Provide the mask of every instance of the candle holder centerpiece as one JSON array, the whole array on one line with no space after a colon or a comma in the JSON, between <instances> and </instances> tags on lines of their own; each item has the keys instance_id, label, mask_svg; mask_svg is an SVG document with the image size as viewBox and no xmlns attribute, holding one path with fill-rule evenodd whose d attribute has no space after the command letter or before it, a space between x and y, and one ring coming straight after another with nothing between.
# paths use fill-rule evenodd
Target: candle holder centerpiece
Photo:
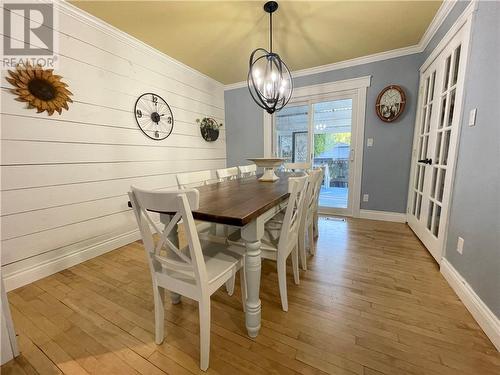
<instances>
[{"instance_id":1,"label":"candle holder centerpiece","mask_svg":"<svg viewBox=\"0 0 500 375\"><path fill-rule=\"evenodd\" d=\"M281 158L252 158L246 159L253 162L259 167L264 168L264 173L259 179L260 181L267 182L273 182L278 180L279 178L275 173L275 169L282 165L285 159Z\"/></svg>"}]
</instances>

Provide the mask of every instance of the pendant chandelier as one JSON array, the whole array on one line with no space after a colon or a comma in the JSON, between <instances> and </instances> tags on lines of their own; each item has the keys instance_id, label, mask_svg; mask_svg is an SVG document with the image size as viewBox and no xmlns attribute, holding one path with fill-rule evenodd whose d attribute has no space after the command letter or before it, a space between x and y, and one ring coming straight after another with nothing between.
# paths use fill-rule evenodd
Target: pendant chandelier
<instances>
[{"instance_id":1,"label":"pendant chandelier","mask_svg":"<svg viewBox=\"0 0 500 375\"><path fill-rule=\"evenodd\" d=\"M287 66L277 53L273 53L272 36L272 13L276 11L278 7L278 3L274 1L269 1L264 6L264 10L270 15L270 33L269 52L263 48L258 48L251 53L249 63L249 71L247 79L248 88L253 99L258 105L270 114L280 110L286 106L292 95L293 87L291 74Z\"/></svg>"}]
</instances>

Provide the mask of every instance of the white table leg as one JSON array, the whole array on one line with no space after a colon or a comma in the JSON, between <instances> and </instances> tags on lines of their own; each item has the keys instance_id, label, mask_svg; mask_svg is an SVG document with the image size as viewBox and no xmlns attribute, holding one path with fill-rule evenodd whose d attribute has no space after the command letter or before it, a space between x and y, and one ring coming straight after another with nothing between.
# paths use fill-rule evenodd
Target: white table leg
<instances>
[{"instance_id":1,"label":"white table leg","mask_svg":"<svg viewBox=\"0 0 500 375\"><path fill-rule=\"evenodd\" d=\"M253 338L258 335L261 325L261 302L259 297L261 273L261 239L264 233L264 222L258 219L248 224L240 230L246 245L245 273L247 286L247 293L245 317L246 319L246 326L249 336Z\"/></svg>"},{"instance_id":2,"label":"white table leg","mask_svg":"<svg viewBox=\"0 0 500 375\"><path fill-rule=\"evenodd\" d=\"M168 237L171 242L177 247L179 247L179 239L178 235L177 228L175 228L169 233ZM175 305L181 302L181 295L177 293L174 292L170 292L171 303ZM168 225L172 217L171 215L165 214L160 214L160 220L164 225Z\"/></svg>"}]
</instances>

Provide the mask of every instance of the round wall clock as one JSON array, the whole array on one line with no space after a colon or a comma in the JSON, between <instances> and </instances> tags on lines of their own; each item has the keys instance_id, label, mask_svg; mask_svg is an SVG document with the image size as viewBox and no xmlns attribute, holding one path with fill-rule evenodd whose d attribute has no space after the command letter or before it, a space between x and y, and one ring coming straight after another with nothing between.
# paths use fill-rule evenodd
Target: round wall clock
<instances>
[{"instance_id":1,"label":"round wall clock","mask_svg":"<svg viewBox=\"0 0 500 375\"><path fill-rule=\"evenodd\" d=\"M406 101L406 97L404 91L400 86L394 85L390 85L382 90L378 96L376 102L375 106L377 115L382 121L387 122L392 122L396 120L401 114L404 110Z\"/></svg>"},{"instance_id":2,"label":"round wall clock","mask_svg":"<svg viewBox=\"0 0 500 375\"><path fill-rule=\"evenodd\" d=\"M165 100L158 95L153 93L145 93L136 100L134 111L136 122L143 133L148 137L155 140L162 140L168 137L173 130L174 120L172 112Z\"/></svg>"}]
</instances>

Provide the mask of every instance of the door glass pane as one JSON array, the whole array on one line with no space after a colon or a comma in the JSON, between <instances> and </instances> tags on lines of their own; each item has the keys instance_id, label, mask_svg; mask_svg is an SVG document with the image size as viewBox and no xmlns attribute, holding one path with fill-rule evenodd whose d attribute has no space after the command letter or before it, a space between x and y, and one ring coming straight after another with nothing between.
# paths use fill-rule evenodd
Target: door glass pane
<instances>
[{"instance_id":1,"label":"door glass pane","mask_svg":"<svg viewBox=\"0 0 500 375\"><path fill-rule=\"evenodd\" d=\"M445 115L446 111L446 107L447 99L446 95L442 97L441 104L441 108L440 117L438 125L439 128L442 128L444 124Z\"/></svg>"},{"instance_id":2,"label":"door glass pane","mask_svg":"<svg viewBox=\"0 0 500 375\"><path fill-rule=\"evenodd\" d=\"M446 174L446 170L444 169L440 169L439 176L439 180L437 196L437 200L440 202L442 201L444 190L445 178Z\"/></svg>"},{"instance_id":3,"label":"door glass pane","mask_svg":"<svg viewBox=\"0 0 500 375\"><path fill-rule=\"evenodd\" d=\"M430 80L429 76L425 81L425 89L424 104L426 104L428 103L429 93L429 89L430 85L429 84Z\"/></svg>"},{"instance_id":4,"label":"door glass pane","mask_svg":"<svg viewBox=\"0 0 500 375\"><path fill-rule=\"evenodd\" d=\"M425 167L422 166L421 169L420 183L419 190L420 192L424 192L423 191L425 176Z\"/></svg>"},{"instance_id":5,"label":"door glass pane","mask_svg":"<svg viewBox=\"0 0 500 375\"><path fill-rule=\"evenodd\" d=\"M424 142L421 157L421 159L425 159L427 154L428 143L429 137L427 134L425 137L424 135Z\"/></svg>"},{"instance_id":6,"label":"door glass pane","mask_svg":"<svg viewBox=\"0 0 500 375\"><path fill-rule=\"evenodd\" d=\"M427 124L426 128L426 132L429 132L430 128L430 125L432 113L432 104L431 102L428 106Z\"/></svg>"},{"instance_id":7,"label":"door glass pane","mask_svg":"<svg viewBox=\"0 0 500 375\"><path fill-rule=\"evenodd\" d=\"M457 81L459 68L460 54L461 50L461 46L459 45L455 50L454 68L453 72L452 81L452 85L455 85Z\"/></svg>"},{"instance_id":8,"label":"door glass pane","mask_svg":"<svg viewBox=\"0 0 500 375\"><path fill-rule=\"evenodd\" d=\"M412 215L415 215L416 211L417 196L417 192L414 192L413 202Z\"/></svg>"},{"instance_id":9,"label":"door glass pane","mask_svg":"<svg viewBox=\"0 0 500 375\"><path fill-rule=\"evenodd\" d=\"M439 164L440 162L440 152L441 148L442 132L438 132L437 134L436 147L435 151L434 160L435 164Z\"/></svg>"},{"instance_id":10,"label":"door glass pane","mask_svg":"<svg viewBox=\"0 0 500 375\"><path fill-rule=\"evenodd\" d=\"M423 134L425 131L425 125L427 117L427 107L424 107L421 122L420 134Z\"/></svg>"},{"instance_id":11,"label":"door glass pane","mask_svg":"<svg viewBox=\"0 0 500 375\"><path fill-rule=\"evenodd\" d=\"M437 179L438 168L434 167L433 170L433 172L431 184L431 191L430 195L433 199L435 196L435 195Z\"/></svg>"},{"instance_id":12,"label":"door glass pane","mask_svg":"<svg viewBox=\"0 0 500 375\"><path fill-rule=\"evenodd\" d=\"M436 72L434 71L432 74L431 80L430 91L430 100L428 101L432 101L434 96L434 88Z\"/></svg>"},{"instance_id":13,"label":"door glass pane","mask_svg":"<svg viewBox=\"0 0 500 375\"><path fill-rule=\"evenodd\" d=\"M324 179L320 194L319 203L320 207L337 208L347 208L348 204L351 142L352 112L352 99L337 100L317 103L313 104L313 145L314 149L313 156L313 167L321 167L324 171Z\"/></svg>"},{"instance_id":14,"label":"door glass pane","mask_svg":"<svg viewBox=\"0 0 500 375\"><path fill-rule=\"evenodd\" d=\"M445 133L443 144L443 154L441 162L443 165L447 165L448 154L449 150L450 140L451 130L446 130Z\"/></svg>"},{"instance_id":15,"label":"door glass pane","mask_svg":"<svg viewBox=\"0 0 500 375\"><path fill-rule=\"evenodd\" d=\"M275 119L276 127L276 142L277 156L281 158L285 158L287 162L302 162L307 161L308 150L307 149L308 115L308 105L301 105L299 106L287 106L277 113Z\"/></svg>"},{"instance_id":16,"label":"door glass pane","mask_svg":"<svg viewBox=\"0 0 500 375\"><path fill-rule=\"evenodd\" d=\"M434 236L438 237L439 232L439 228L441 215L441 208L440 206L436 204L435 214L433 222L433 232Z\"/></svg>"},{"instance_id":17,"label":"door glass pane","mask_svg":"<svg viewBox=\"0 0 500 375\"><path fill-rule=\"evenodd\" d=\"M430 231L431 227L433 214L434 203L431 201L429 201L429 208L427 218L427 227Z\"/></svg>"},{"instance_id":18,"label":"door glass pane","mask_svg":"<svg viewBox=\"0 0 500 375\"><path fill-rule=\"evenodd\" d=\"M455 90L452 90L450 94L450 101L448 117L448 121L447 126L451 126L452 124L454 112L455 98Z\"/></svg>"},{"instance_id":19,"label":"door glass pane","mask_svg":"<svg viewBox=\"0 0 500 375\"><path fill-rule=\"evenodd\" d=\"M421 207L422 199L422 195L420 194L418 194L417 201L416 213L415 217L416 216L419 221L420 218Z\"/></svg>"},{"instance_id":20,"label":"door glass pane","mask_svg":"<svg viewBox=\"0 0 500 375\"><path fill-rule=\"evenodd\" d=\"M445 74L444 79L443 92L445 92L446 91L448 87L449 81L450 70L451 56L448 56L447 60L446 58L445 69Z\"/></svg>"}]
</instances>

